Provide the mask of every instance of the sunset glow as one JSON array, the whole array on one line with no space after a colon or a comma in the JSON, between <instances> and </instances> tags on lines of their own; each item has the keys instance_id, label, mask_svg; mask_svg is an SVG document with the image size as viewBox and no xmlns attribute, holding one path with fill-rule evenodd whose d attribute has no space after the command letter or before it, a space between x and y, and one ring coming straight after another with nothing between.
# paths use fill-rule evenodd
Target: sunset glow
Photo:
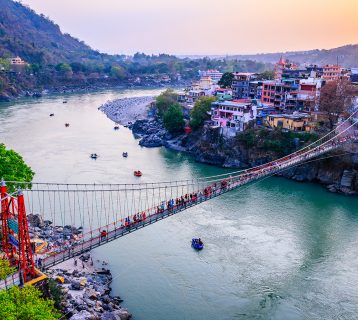
<instances>
[{"instance_id":1,"label":"sunset glow","mask_svg":"<svg viewBox=\"0 0 358 320\"><path fill-rule=\"evenodd\" d=\"M22 2L29 5L37 12L45 14L61 26L62 30L82 39L91 46L105 52L130 54L139 51L149 53L167 52L177 54L225 54L270 52L335 47L351 43L358 43L358 0L303 0L299 1L267 0L173 0L169 1L159 0L134 0L130 1L116 0L91 1L85 0L53 0L49 1L25 0Z\"/></svg>"}]
</instances>

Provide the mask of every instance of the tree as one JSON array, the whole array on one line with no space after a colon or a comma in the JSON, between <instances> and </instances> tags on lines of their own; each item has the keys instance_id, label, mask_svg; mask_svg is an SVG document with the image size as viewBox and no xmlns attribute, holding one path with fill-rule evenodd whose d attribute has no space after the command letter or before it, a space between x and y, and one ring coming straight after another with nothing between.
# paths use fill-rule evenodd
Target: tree
<instances>
[{"instance_id":1,"label":"tree","mask_svg":"<svg viewBox=\"0 0 358 320\"><path fill-rule=\"evenodd\" d=\"M11 66L9 61L8 59L0 58L0 72L3 68L3 70L8 71L9 71Z\"/></svg>"},{"instance_id":2,"label":"tree","mask_svg":"<svg viewBox=\"0 0 358 320\"><path fill-rule=\"evenodd\" d=\"M54 307L54 302L43 298L41 292L37 288L30 286L20 289L19 287L15 286L8 290L0 291L0 319L15 320L53 320L58 319L61 315Z\"/></svg>"},{"instance_id":3,"label":"tree","mask_svg":"<svg viewBox=\"0 0 358 320\"><path fill-rule=\"evenodd\" d=\"M273 80L274 78L274 71L270 70L265 70L265 71L259 74L258 78L261 80Z\"/></svg>"},{"instance_id":4,"label":"tree","mask_svg":"<svg viewBox=\"0 0 358 320\"><path fill-rule=\"evenodd\" d=\"M322 87L319 100L319 110L327 113L331 131L333 128L335 123L337 123L339 116L349 113L351 108L353 104L356 92L354 87L349 80L341 79L341 80L329 81Z\"/></svg>"},{"instance_id":5,"label":"tree","mask_svg":"<svg viewBox=\"0 0 358 320\"><path fill-rule=\"evenodd\" d=\"M125 70L120 66L112 66L111 68L110 75L114 78L121 80L125 79L126 75Z\"/></svg>"},{"instance_id":6,"label":"tree","mask_svg":"<svg viewBox=\"0 0 358 320\"><path fill-rule=\"evenodd\" d=\"M165 128L171 133L173 134L177 134L182 132L185 124L183 114L180 105L177 103L173 103L168 109L165 113L163 119Z\"/></svg>"},{"instance_id":7,"label":"tree","mask_svg":"<svg viewBox=\"0 0 358 320\"><path fill-rule=\"evenodd\" d=\"M167 89L158 96L157 95L156 102L156 106L158 111L158 115L161 117L165 114L169 107L177 102L177 95L174 91L173 89Z\"/></svg>"},{"instance_id":8,"label":"tree","mask_svg":"<svg viewBox=\"0 0 358 320\"><path fill-rule=\"evenodd\" d=\"M231 87L234 77L233 73L229 72L225 72L227 73L224 73L218 83L222 88L226 88Z\"/></svg>"},{"instance_id":9,"label":"tree","mask_svg":"<svg viewBox=\"0 0 358 320\"><path fill-rule=\"evenodd\" d=\"M6 149L5 144L0 144L0 179L2 178L6 181L31 182L33 178L34 174L30 167L26 164L21 156L17 153L15 151ZM30 183L26 185L20 185L8 184L8 192L14 192L16 187L30 187Z\"/></svg>"},{"instance_id":10,"label":"tree","mask_svg":"<svg viewBox=\"0 0 358 320\"><path fill-rule=\"evenodd\" d=\"M212 97L204 96L199 98L196 102L192 111L191 112L191 119L190 124L193 129L196 129L202 126L203 122L209 118L208 112L211 110L211 104L216 100L215 97Z\"/></svg>"},{"instance_id":11,"label":"tree","mask_svg":"<svg viewBox=\"0 0 358 320\"><path fill-rule=\"evenodd\" d=\"M10 265L9 261L0 257L0 280L4 280L5 279L10 275L16 272L16 268L10 266Z\"/></svg>"},{"instance_id":12,"label":"tree","mask_svg":"<svg viewBox=\"0 0 358 320\"><path fill-rule=\"evenodd\" d=\"M55 69L63 76L67 77L65 78L70 78L73 74L73 73L72 69L70 65L66 63L61 63L57 65L56 65Z\"/></svg>"}]
</instances>

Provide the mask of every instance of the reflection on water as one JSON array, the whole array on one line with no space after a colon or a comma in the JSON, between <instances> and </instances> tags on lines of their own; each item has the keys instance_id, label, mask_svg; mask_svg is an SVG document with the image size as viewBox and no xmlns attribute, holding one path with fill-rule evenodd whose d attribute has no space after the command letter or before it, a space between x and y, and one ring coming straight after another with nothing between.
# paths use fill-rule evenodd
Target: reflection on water
<instances>
[{"instance_id":1,"label":"reflection on water","mask_svg":"<svg viewBox=\"0 0 358 320\"><path fill-rule=\"evenodd\" d=\"M108 260L114 276L113 292L122 296L127 307L134 313L136 319L170 320L187 319L354 319L358 311L358 274L358 199L329 194L320 186L298 183L279 178L271 178L242 190L237 190L113 242L95 251L97 258ZM158 93L158 91L111 91L99 93L66 96L67 104L62 103L64 97L52 97L35 100L27 100L0 106L0 140L21 153L36 173L36 181L68 182L131 183L138 181L133 175L133 170L140 169L144 174L140 181L146 182L204 176L229 172L222 169L195 163L189 156L164 149L142 149L127 128L113 131L113 124L96 108L105 101L117 97ZM199 236L205 240L205 249L199 253L189 247L192 236ZM101 156L95 161L89 158L92 152ZM127 159L122 157L123 150L130 154ZM70 127L65 129L65 122L70 122Z\"/></svg>"}]
</instances>

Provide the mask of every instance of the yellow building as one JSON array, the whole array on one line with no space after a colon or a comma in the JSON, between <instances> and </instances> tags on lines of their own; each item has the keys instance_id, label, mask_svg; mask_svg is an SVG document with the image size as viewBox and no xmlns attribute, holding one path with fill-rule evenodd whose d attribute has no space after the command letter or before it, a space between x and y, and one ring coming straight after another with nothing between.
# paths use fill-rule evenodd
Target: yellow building
<instances>
[{"instance_id":1,"label":"yellow building","mask_svg":"<svg viewBox=\"0 0 358 320\"><path fill-rule=\"evenodd\" d=\"M279 128L286 129L292 131L311 131L310 116L306 114L294 113L295 114L290 114L268 115L267 118L266 122L269 127L274 128Z\"/></svg>"}]
</instances>

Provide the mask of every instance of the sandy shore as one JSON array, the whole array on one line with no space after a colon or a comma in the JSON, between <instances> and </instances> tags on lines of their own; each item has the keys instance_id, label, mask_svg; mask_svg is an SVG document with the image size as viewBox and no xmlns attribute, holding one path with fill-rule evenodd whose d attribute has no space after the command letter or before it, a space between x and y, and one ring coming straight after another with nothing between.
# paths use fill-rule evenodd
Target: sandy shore
<instances>
[{"instance_id":1,"label":"sandy shore","mask_svg":"<svg viewBox=\"0 0 358 320\"><path fill-rule=\"evenodd\" d=\"M151 96L144 96L142 97L137 97L123 98L111 101L108 101L99 107L99 110L106 114L108 118L115 122L119 124L126 125L130 122L133 122L137 120L146 118L147 114L147 108L150 103L155 99Z\"/></svg>"}]
</instances>

